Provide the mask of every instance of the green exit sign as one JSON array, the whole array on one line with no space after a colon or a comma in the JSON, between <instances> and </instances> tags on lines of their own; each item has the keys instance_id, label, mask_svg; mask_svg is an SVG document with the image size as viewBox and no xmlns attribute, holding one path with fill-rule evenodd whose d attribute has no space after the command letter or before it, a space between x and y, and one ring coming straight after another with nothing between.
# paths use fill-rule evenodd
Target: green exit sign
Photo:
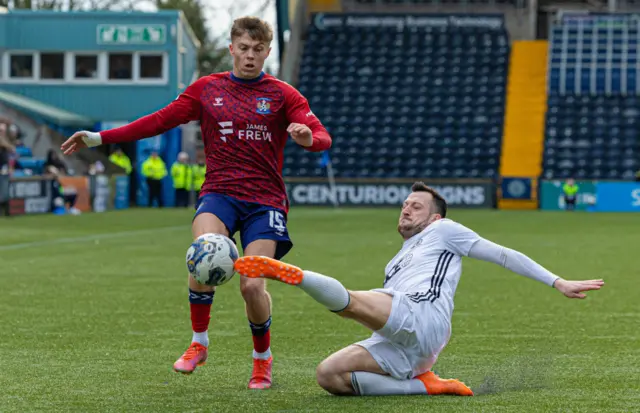
<instances>
[{"instance_id":1,"label":"green exit sign","mask_svg":"<svg viewBox=\"0 0 640 413\"><path fill-rule=\"evenodd\" d=\"M97 40L98 44L112 44L119 45L142 44L164 44L166 41L166 27L163 25L99 25L97 29Z\"/></svg>"}]
</instances>

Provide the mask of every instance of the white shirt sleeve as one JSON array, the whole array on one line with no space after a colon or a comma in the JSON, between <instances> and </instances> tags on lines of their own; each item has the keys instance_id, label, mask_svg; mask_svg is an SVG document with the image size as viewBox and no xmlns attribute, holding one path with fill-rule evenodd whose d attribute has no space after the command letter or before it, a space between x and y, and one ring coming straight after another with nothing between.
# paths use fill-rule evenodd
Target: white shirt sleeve
<instances>
[{"instance_id":1,"label":"white shirt sleeve","mask_svg":"<svg viewBox=\"0 0 640 413\"><path fill-rule=\"evenodd\" d=\"M525 255L517 251L497 244L483 238L479 238L469 251L468 256L477 259L494 263L520 275L542 282L552 287L554 283L559 277L543 267Z\"/></svg>"},{"instance_id":2,"label":"white shirt sleeve","mask_svg":"<svg viewBox=\"0 0 640 413\"><path fill-rule=\"evenodd\" d=\"M460 256L468 256L469 252L472 247L481 237L475 232L461 224L448 219L444 219L437 223L438 227L438 231L445 245L446 249Z\"/></svg>"}]
</instances>

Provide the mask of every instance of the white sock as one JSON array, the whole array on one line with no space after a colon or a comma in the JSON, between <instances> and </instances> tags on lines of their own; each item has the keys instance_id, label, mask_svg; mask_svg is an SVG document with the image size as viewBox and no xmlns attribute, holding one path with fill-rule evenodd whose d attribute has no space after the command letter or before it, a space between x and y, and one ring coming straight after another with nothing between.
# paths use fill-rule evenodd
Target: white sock
<instances>
[{"instance_id":1,"label":"white sock","mask_svg":"<svg viewBox=\"0 0 640 413\"><path fill-rule=\"evenodd\" d=\"M345 309L348 305L350 301L350 296L346 288L337 280L315 272L309 271L304 271L304 276L302 281L298 286L314 299L318 302L334 312L339 312Z\"/></svg>"},{"instance_id":2,"label":"white sock","mask_svg":"<svg viewBox=\"0 0 640 413\"><path fill-rule=\"evenodd\" d=\"M359 371L351 373L351 382L356 394L362 396L406 395L427 394L425 386L419 379L403 380L399 380L389 376L385 376L373 373Z\"/></svg>"},{"instance_id":3,"label":"white sock","mask_svg":"<svg viewBox=\"0 0 640 413\"><path fill-rule=\"evenodd\" d=\"M206 347L210 346L209 345L209 342L208 331L204 331L206 332L193 332L193 334L192 343L196 342Z\"/></svg>"},{"instance_id":4,"label":"white sock","mask_svg":"<svg viewBox=\"0 0 640 413\"><path fill-rule=\"evenodd\" d=\"M270 356L271 358L271 353L270 346L265 352L259 353L254 350L253 351L253 357L254 359L267 360Z\"/></svg>"}]
</instances>

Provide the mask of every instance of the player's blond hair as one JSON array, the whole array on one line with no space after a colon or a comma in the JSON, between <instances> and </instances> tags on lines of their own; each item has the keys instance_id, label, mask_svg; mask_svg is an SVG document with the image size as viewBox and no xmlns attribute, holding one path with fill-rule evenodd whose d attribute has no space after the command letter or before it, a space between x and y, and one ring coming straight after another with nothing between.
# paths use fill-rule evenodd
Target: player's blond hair
<instances>
[{"instance_id":1,"label":"player's blond hair","mask_svg":"<svg viewBox=\"0 0 640 413\"><path fill-rule=\"evenodd\" d=\"M269 23L257 17L250 16L246 16L234 20L231 30L231 39L232 41L246 33L254 40L260 41L269 44L273 41L273 29Z\"/></svg>"}]
</instances>

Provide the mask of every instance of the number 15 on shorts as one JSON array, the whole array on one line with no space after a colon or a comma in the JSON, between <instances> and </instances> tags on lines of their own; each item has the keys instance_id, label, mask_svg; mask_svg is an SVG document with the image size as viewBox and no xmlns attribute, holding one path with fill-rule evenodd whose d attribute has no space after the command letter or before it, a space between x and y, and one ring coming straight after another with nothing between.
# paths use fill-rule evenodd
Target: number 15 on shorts
<instances>
[{"instance_id":1,"label":"number 15 on shorts","mask_svg":"<svg viewBox=\"0 0 640 413\"><path fill-rule=\"evenodd\" d=\"M269 226L274 229L279 233L284 233L286 229L284 217L282 213L274 210L269 210Z\"/></svg>"}]
</instances>

